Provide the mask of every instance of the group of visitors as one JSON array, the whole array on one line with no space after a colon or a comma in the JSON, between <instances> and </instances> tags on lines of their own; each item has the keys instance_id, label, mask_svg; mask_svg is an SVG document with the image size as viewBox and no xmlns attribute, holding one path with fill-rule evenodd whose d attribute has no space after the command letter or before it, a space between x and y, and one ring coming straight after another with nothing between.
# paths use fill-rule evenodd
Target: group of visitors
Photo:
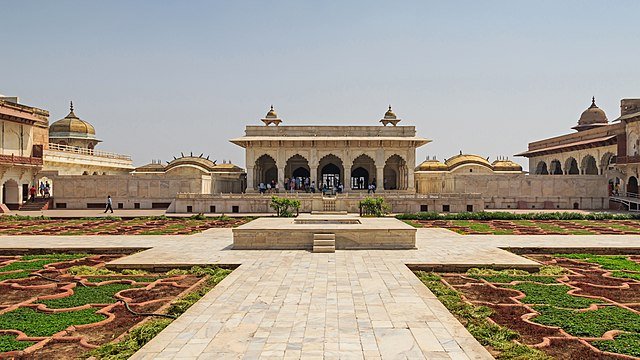
<instances>
[{"instance_id":1,"label":"group of visitors","mask_svg":"<svg viewBox=\"0 0 640 360\"><path fill-rule=\"evenodd\" d=\"M48 181L46 182L40 182L39 186L37 189L35 184L32 185L29 190L30 197L31 201L35 201L38 193L39 193L41 198L50 198L50 194L51 188L49 183Z\"/></svg>"},{"instance_id":2,"label":"group of visitors","mask_svg":"<svg viewBox=\"0 0 640 360\"><path fill-rule=\"evenodd\" d=\"M275 181L275 180L270 181L272 182L266 182L268 183L261 182L258 187L259 191L261 194L270 193L277 193L279 189L278 190L278 185Z\"/></svg>"}]
</instances>

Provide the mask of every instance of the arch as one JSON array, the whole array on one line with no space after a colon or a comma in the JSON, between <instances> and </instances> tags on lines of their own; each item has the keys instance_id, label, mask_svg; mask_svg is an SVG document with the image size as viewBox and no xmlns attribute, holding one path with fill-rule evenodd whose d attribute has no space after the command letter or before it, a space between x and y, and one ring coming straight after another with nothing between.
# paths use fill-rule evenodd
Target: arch
<instances>
[{"instance_id":1,"label":"arch","mask_svg":"<svg viewBox=\"0 0 640 360\"><path fill-rule=\"evenodd\" d=\"M549 171L551 175L562 175L563 173L562 166L559 160L555 159L550 163L550 171Z\"/></svg>"},{"instance_id":2,"label":"arch","mask_svg":"<svg viewBox=\"0 0 640 360\"><path fill-rule=\"evenodd\" d=\"M17 181L12 179L8 179L10 180L5 181L2 188L2 200L3 204L7 205L8 208L12 210L17 210L21 204L21 200L19 188L19 185Z\"/></svg>"},{"instance_id":3,"label":"arch","mask_svg":"<svg viewBox=\"0 0 640 360\"><path fill-rule=\"evenodd\" d=\"M620 193L621 188L622 184L622 180L618 177L613 177L615 178L610 178L608 181L608 192L609 196L613 195L618 196Z\"/></svg>"},{"instance_id":4,"label":"arch","mask_svg":"<svg viewBox=\"0 0 640 360\"><path fill-rule=\"evenodd\" d=\"M355 158L351 167L351 189L358 190L364 190L368 189L369 184L374 183L375 179L371 177L376 173L375 161L369 156L365 154L361 154L361 155Z\"/></svg>"},{"instance_id":5,"label":"arch","mask_svg":"<svg viewBox=\"0 0 640 360\"><path fill-rule=\"evenodd\" d=\"M599 172L595 158L591 155L586 155L582 160L581 162L582 166L582 174L587 175L597 175L600 173Z\"/></svg>"},{"instance_id":6,"label":"arch","mask_svg":"<svg viewBox=\"0 0 640 360\"><path fill-rule=\"evenodd\" d=\"M601 158L601 169L606 170L613 169L616 162L616 155L611 152L606 152Z\"/></svg>"},{"instance_id":7,"label":"arch","mask_svg":"<svg viewBox=\"0 0 640 360\"><path fill-rule=\"evenodd\" d=\"M343 161L337 156L333 154L328 154L320 159L318 169L317 180L318 178L318 187L321 188L325 186L330 189L332 189L344 183L344 170Z\"/></svg>"},{"instance_id":8,"label":"arch","mask_svg":"<svg viewBox=\"0 0 640 360\"><path fill-rule=\"evenodd\" d=\"M275 160L269 155L263 154L255 161L254 170L254 184L252 185L254 189L258 189L258 185L261 183L267 184L268 183L277 183L278 179L278 172Z\"/></svg>"},{"instance_id":9,"label":"arch","mask_svg":"<svg viewBox=\"0 0 640 360\"><path fill-rule=\"evenodd\" d=\"M543 161L540 161L536 166L535 174L540 175L548 175L549 173L547 168L547 164Z\"/></svg>"},{"instance_id":10,"label":"arch","mask_svg":"<svg viewBox=\"0 0 640 360\"><path fill-rule=\"evenodd\" d=\"M287 161L285 167L285 189L291 189L292 183L294 189L299 190L305 189L305 184L310 181L310 169L308 161L306 158L298 154L297 154L290 157ZM288 184L287 178L290 182Z\"/></svg>"},{"instance_id":11,"label":"arch","mask_svg":"<svg viewBox=\"0 0 640 360\"><path fill-rule=\"evenodd\" d=\"M632 176L628 179L627 184L627 193L638 194L638 179L634 176Z\"/></svg>"},{"instance_id":12,"label":"arch","mask_svg":"<svg viewBox=\"0 0 640 360\"><path fill-rule=\"evenodd\" d=\"M573 157L569 157L565 162L565 170L566 174L575 175L581 174L580 173L580 169L579 171L577 160Z\"/></svg>"},{"instance_id":13,"label":"arch","mask_svg":"<svg viewBox=\"0 0 640 360\"><path fill-rule=\"evenodd\" d=\"M401 156L394 154L387 159L383 171L384 178L383 181L383 185L385 190L406 190L408 182L408 169L405 160Z\"/></svg>"},{"instance_id":14,"label":"arch","mask_svg":"<svg viewBox=\"0 0 640 360\"><path fill-rule=\"evenodd\" d=\"M41 176L38 180L36 185L38 189L38 193L43 197L52 197L53 195L53 181L46 176Z\"/></svg>"},{"instance_id":15,"label":"arch","mask_svg":"<svg viewBox=\"0 0 640 360\"><path fill-rule=\"evenodd\" d=\"M627 136L627 155L630 156L635 156L640 154L640 137L636 132L632 131Z\"/></svg>"}]
</instances>

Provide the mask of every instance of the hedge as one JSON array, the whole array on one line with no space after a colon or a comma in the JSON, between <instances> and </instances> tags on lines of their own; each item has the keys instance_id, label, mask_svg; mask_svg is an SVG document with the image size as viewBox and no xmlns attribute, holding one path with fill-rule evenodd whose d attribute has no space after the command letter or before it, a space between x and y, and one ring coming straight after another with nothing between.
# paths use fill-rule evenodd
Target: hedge
<instances>
[{"instance_id":1,"label":"hedge","mask_svg":"<svg viewBox=\"0 0 640 360\"><path fill-rule=\"evenodd\" d=\"M416 213L408 213L395 215L397 219L404 220L640 220L640 214L623 214L601 213L595 213L555 212L522 213L500 212L469 212L441 214L436 212L420 212Z\"/></svg>"}]
</instances>

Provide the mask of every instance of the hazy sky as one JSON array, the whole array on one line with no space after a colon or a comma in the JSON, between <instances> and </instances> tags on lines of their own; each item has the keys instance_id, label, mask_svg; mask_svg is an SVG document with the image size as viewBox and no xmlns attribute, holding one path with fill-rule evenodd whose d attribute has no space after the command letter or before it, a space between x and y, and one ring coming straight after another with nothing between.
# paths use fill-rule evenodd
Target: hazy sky
<instances>
[{"instance_id":1,"label":"hazy sky","mask_svg":"<svg viewBox=\"0 0 640 360\"><path fill-rule=\"evenodd\" d=\"M227 140L244 134L244 125L258 124L272 103L287 125L318 124L376 125L390 103L405 125L416 125L419 135L434 141L418 150L418 162L430 154L442 159L462 151L492 157L526 151L527 142L570 132L593 95L612 121L619 116L619 99L640 96L640 27L637 22L640 1L320 1L1 1L0 14L3 44L0 53L0 93L19 96L22 103L50 110L52 123L68 114L68 102L73 99L77 115L93 124L102 143L99 149L131 154L137 166L155 159L169 160L181 152L206 153L220 162L226 158L244 167L244 151Z\"/></svg>"}]
</instances>

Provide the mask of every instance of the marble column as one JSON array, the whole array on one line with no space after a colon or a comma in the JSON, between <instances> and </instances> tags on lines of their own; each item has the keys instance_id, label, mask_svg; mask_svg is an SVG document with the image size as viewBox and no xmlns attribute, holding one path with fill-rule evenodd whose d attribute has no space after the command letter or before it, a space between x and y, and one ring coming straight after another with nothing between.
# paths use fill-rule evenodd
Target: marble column
<instances>
[{"instance_id":1,"label":"marble column","mask_svg":"<svg viewBox=\"0 0 640 360\"><path fill-rule=\"evenodd\" d=\"M254 167L247 167L247 176L246 181L247 187L244 192L250 192L254 190L255 190L255 180Z\"/></svg>"},{"instance_id":2,"label":"marble column","mask_svg":"<svg viewBox=\"0 0 640 360\"><path fill-rule=\"evenodd\" d=\"M278 175L277 176L278 188L280 192L284 192L285 191L284 182L285 174L285 170L284 166L279 166L277 167L277 171Z\"/></svg>"}]
</instances>

